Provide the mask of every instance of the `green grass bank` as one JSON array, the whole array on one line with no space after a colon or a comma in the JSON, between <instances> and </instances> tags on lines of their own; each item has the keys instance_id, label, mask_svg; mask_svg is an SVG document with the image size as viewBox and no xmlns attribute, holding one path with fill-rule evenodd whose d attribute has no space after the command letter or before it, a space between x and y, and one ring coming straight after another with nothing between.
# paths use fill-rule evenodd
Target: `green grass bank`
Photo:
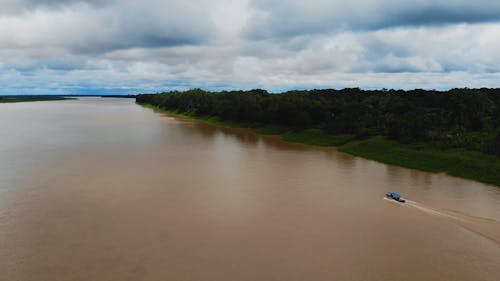
<instances>
[{"instance_id":1,"label":"green grass bank","mask_svg":"<svg viewBox=\"0 0 500 281\"><path fill-rule=\"evenodd\" d=\"M406 145L380 137L374 137L363 141L352 143L339 147L339 150L353 155L389 164L415 169L432 172L443 172L453 176L465 178L490 184L500 186L500 158L479 152L460 149L446 150L439 150L428 146L424 144L418 145Z\"/></svg>"},{"instance_id":2,"label":"green grass bank","mask_svg":"<svg viewBox=\"0 0 500 281\"><path fill-rule=\"evenodd\" d=\"M278 135L285 141L317 146L337 146L338 150L352 155L388 164L425 171L439 173L443 172L453 176L460 177L498 186L500 186L500 158L479 152L460 149L440 150L425 144L411 145L402 144L398 142L389 140L383 137L373 137L365 140L355 141L354 136L345 134L341 135L330 135L319 129L313 128L298 131L283 127L258 124L232 122L221 120L217 117L195 116L191 114L182 114L175 111L165 110L151 104L140 104L143 106L159 112L190 119L199 120L218 126L230 128L248 128L261 135Z\"/></svg>"}]
</instances>

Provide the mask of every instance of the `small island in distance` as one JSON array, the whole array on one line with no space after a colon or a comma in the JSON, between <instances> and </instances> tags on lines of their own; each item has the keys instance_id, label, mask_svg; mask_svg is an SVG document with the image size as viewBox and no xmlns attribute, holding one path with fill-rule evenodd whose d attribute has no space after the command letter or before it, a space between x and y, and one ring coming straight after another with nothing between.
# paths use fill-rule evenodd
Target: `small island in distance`
<instances>
[{"instance_id":1,"label":"small island in distance","mask_svg":"<svg viewBox=\"0 0 500 281\"><path fill-rule=\"evenodd\" d=\"M180 92L169 92L154 94L141 94L136 97L137 103L172 114L203 120L219 126L249 128L259 134L278 135L286 141L323 146L337 146L340 151L385 163L432 172L444 172L448 174L500 186L500 89L454 89L447 91L423 90L362 90L358 88L339 90L334 89L290 91L278 94L271 94L264 90L209 92L199 89Z\"/></svg>"}]
</instances>

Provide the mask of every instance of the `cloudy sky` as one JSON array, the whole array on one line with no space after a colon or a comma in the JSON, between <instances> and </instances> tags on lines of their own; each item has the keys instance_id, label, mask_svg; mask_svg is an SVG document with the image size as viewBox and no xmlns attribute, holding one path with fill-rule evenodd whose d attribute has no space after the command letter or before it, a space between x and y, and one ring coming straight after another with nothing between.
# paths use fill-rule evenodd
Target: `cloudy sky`
<instances>
[{"instance_id":1,"label":"cloudy sky","mask_svg":"<svg viewBox=\"0 0 500 281\"><path fill-rule=\"evenodd\" d=\"M500 87L500 1L482 0L220 0L85 0L0 0L0 94L136 93L200 87L210 90L264 88L274 92L289 89L358 87L365 88L413 88L444 89L456 87Z\"/></svg>"}]
</instances>

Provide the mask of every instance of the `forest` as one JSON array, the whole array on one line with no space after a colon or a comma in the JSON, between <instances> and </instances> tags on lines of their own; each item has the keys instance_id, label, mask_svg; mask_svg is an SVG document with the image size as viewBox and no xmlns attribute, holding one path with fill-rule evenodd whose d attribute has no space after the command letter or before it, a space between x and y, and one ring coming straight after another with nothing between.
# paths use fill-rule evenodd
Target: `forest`
<instances>
[{"instance_id":1,"label":"forest","mask_svg":"<svg viewBox=\"0 0 500 281\"><path fill-rule=\"evenodd\" d=\"M195 89L182 92L169 92L154 94L141 94L136 97L137 104L149 104L168 111L200 117L216 117L221 120L236 122L254 127L272 125L298 132L308 129L320 130L324 135L350 135L353 139L361 140L376 136L380 136L405 144L417 144L422 143L437 149L460 149L476 151L500 156L500 89L454 89L447 91L423 90L363 90L356 87L340 90L331 89L291 91L275 94L262 90L210 92L199 89Z\"/></svg>"}]
</instances>

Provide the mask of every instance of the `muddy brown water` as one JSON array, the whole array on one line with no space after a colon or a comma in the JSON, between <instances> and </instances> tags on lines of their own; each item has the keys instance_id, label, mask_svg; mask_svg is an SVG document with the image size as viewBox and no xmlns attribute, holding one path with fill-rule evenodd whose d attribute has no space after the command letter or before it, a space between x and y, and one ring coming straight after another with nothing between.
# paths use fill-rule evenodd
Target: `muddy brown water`
<instances>
[{"instance_id":1,"label":"muddy brown water","mask_svg":"<svg viewBox=\"0 0 500 281\"><path fill-rule=\"evenodd\" d=\"M257 136L245 130L219 128L198 122L169 117L139 106L129 99L84 98L79 100L0 104L0 280L232 280L500 280L500 188L458 178L390 166L340 153L332 149L323 149L285 143L275 138ZM382 199L385 191L399 191L410 201L405 206Z\"/></svg>"}]
</instances>

